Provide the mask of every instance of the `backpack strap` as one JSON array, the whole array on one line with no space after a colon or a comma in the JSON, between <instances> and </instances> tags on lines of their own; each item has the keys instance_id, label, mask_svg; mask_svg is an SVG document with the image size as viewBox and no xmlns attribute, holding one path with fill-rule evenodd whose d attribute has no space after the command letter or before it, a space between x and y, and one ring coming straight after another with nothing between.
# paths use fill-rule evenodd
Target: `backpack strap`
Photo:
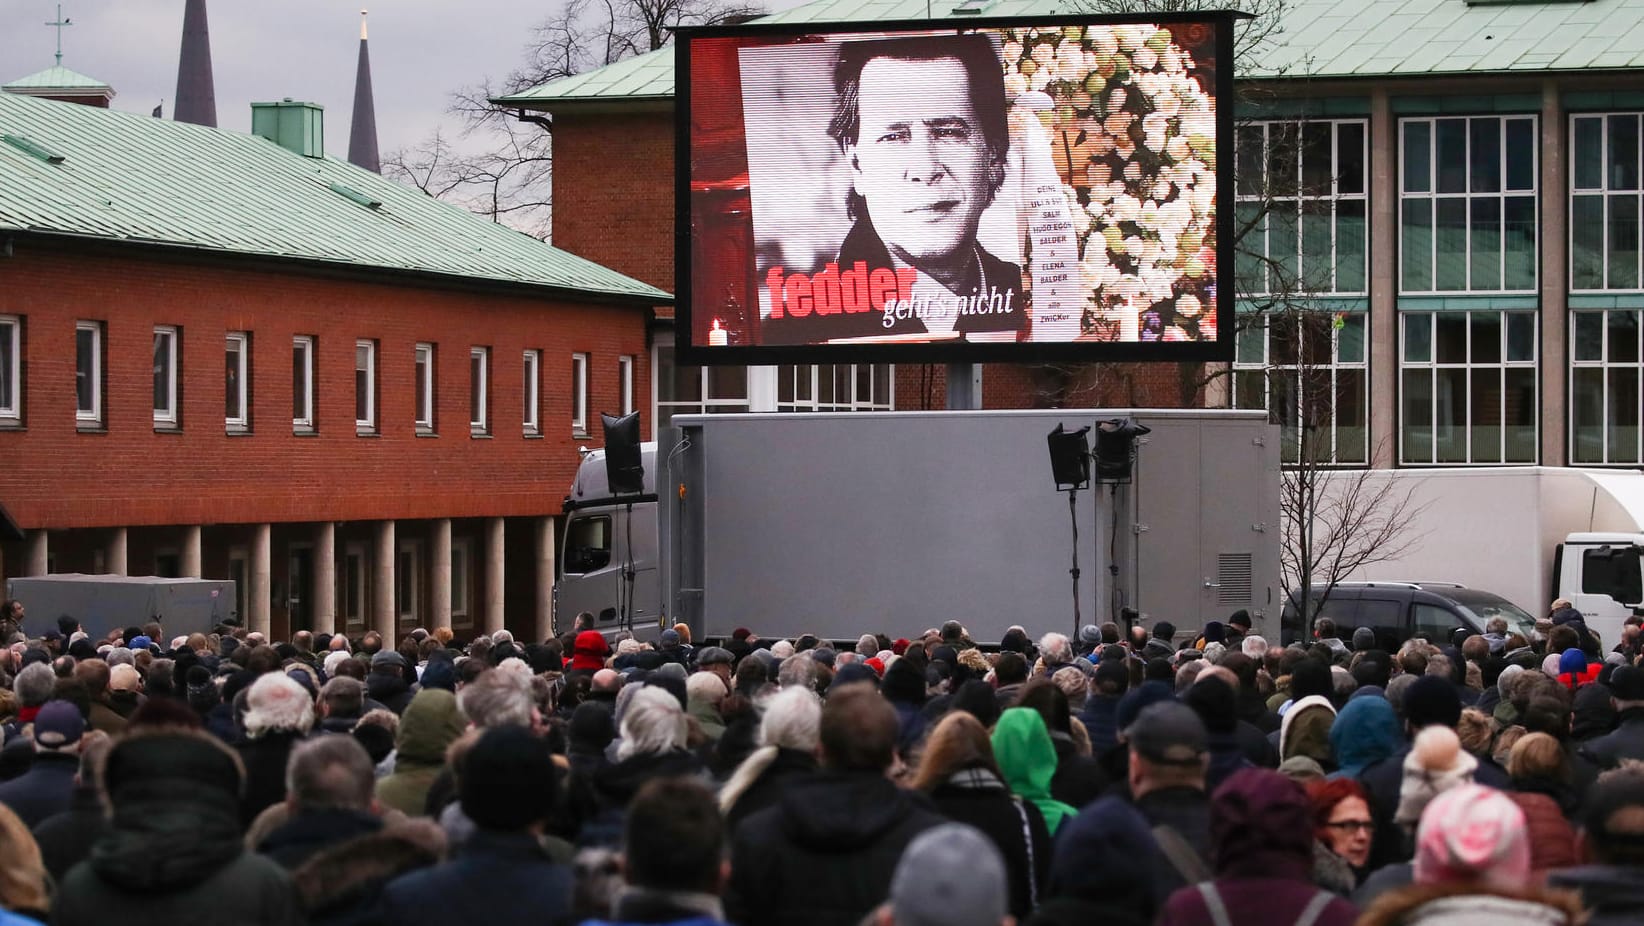
<instances>
[{"instance_id":1,"label":"backpack strap","mask_svg":"<svg viewBox=\"0 0 1644 926\"><path fill-rule=\"evenodd\" d=\"M1168 824L1161 824L1152 828L1152 834L1156 843L1171 865L1187 884L1194 884L1209 881L1213 875L1198 853L1176 829Z\"/></svg>"},{"instance_id":2,"label":"backpack strap","mask_svg":"<svg viewBox=\"0 0 1644 926\"><path fill-rule=\"evenodd\" d=\"M1313 897L1296 920L1294 926L1313 926L1333 898L1333 895L1320 889Z\"/></svg>"},{"instance_id":3,"label":"backpack strap","mask_svg":"<svg viewBox=\"0 0 1644 926\"><path fill-rule=\"evenodd\" d=\"M1022 824L1024 843L1026 847L1029 900L1030 909L1036 909L1038 905L1037 892L1037 881L1036 862L1032 831L1029 818L1023 806L1020 798L1012 798Z\"/></svg>"},{"instance_id":4,"label":"backpack strap","mask_svg":"<svg viewBox=\"0 0 1644 926\"><path fill-rule=\"evenodd\" d=\"M1197 884L1197 889L1205 902L1207 910L1214 926L1232 926L1228 911L1214 883L1209 881L1204 881Z\"/></svg>"}]
</instances>

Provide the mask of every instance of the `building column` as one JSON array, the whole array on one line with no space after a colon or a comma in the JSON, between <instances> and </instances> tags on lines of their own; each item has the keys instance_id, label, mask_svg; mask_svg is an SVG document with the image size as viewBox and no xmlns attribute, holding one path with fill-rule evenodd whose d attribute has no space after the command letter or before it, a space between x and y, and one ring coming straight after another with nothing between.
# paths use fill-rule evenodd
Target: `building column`
<instances>
[{"instance_id":1,"label":"building column","mask_svg":"<svg viewBox=\"0 0 1644 926\"><path fill-rule=\"evenodd\" d=\"M484 596L483 623L485 633L493 633L504 628L504 582L505 578L504 559L504 522L502 518L491 518L486 521L485 551L486 577Z\"/></svg>"},{"instance_id":2,"label":"building column","mask_svg":"<svg viewBox=\"0 0 1644 926\"><path fill-rule=\"evenodd\" d=\"M335 522L324 521L316 525L314 541L313 558L312 620L314 633L334 633L337 627L336 616L337 589L336 578Z\"/></svg>"},{"instance_id":3,"label":"building column","mask_svg":"<svg viewBox=\"0 0 1644 926\"><path fill-rule=\"evenodd\" d=\"M1567 290L1568 206L1569 179L1565 167L1565 135L1568 125L1560 104L1557 81L1547 80L1542 84L1542 103L1539 123L1540 145L1539 208L1540 214L1539 269L1540 291L1539 330L1540 408L1538 417L1541 441L1539 463L1544 466L1565 466L1568 459L1568 414L1567 397L1568 357L1566 341L1569 323Z\"/></svg>"},{"instance_id":4,"label":"building column","mask_svg":"<svg viewBox=\"0 0 1644 926\"><path fill-rule=\"evenodd\" d=\"M450 519L438 519L434 521L431 560L431 627L450 626L452 619L452 527Z\"/></svg>"},{"instance_id":5,"label":"building column","mask_svg":"<svg viewBox=\"0 0 1644 926\"><path fill-rule=\"evenodd\" d=\"M184 529L180 568L181 576L189 578L201 578L203 574L202 559L202 527L198 525L186 525Z\"/></svg>"},{"instance_id":6,"label":"building column","mask_svg":"<svg viewBox=\"0 0 1644 926\"><path fill-rule=\"evenodd\" d=\"M1369 309L1369 439L1370 465L1375 468L1393 468L1398 458L1399 408L1397 400L1399 377L1399 338L1397 252L1398 219L1397 126L1386 89L1373 89L1370 100Z\"/></svg>"},{"instance_id":7,"label":"building column","mask_svg":"<svg viewBox=\"0 0 1644 926\"><path fill-rule=\"evenodd\" d=\"M370 627L383 636L385 648L392 648L396 641L395 573L397 556L395 546L395 521L385 519L376 525L375 550L373 559L372 602Z\"/></svg>"},{"instance_id":8,"label":"building column","mask_svg":"<svg viewBox=\"0 0 1644 926\"><path fill-rule=\"evenodd\" d=\"M534 639L539 642L546 641L553 635L556 629L553 625L552 600L555 571L555 520L551 517L542 517L536 521L536 598Z\"/></svg>"},{"instance_id":9,"label":"building column","mask_svg":"<svg viewBox=\"0 0 1644 926\"><path fill-rule=\"evenodd\" d=\"M106 560L105 566L107 574L111 575L124 576L129 574L127 553L128 547L128 530L124 527L116 527L111 530L105 550Z\"/></svg>"},{"instance_id":10,"label":"building column","mask_svg":"<svg viewBox=\"0 0 1644 926\"><path fill-rule=\"evenodd\" d=\"M261 523L253 526L248 568L249 576L249 588L247 594L247 607L249 612L247 624L248 630L266 635L271 634L271 524Z\"/></svg>"},{"instance_id":11,"label":"building column","mask_svg":"<svg viewBox=\"0 0 1644 926\"><path fill-rule=\"evenodd\" d=\"M30 532L28 539L28 545L24 568L24 575L33 576L43 576L48 574L49 533L46 529L42 528Z\"/></svg>"}]
</instances>

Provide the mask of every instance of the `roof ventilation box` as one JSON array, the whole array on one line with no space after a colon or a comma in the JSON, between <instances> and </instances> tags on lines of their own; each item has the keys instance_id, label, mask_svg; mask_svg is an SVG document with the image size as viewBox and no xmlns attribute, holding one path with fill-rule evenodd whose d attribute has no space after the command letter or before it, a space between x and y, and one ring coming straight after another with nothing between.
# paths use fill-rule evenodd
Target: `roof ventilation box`
<instances>
[{"instance_id":1,"label":"roof ventilation box","mask_svg":"<svg viewBox=\"0 0 1644 926\"><path fill-rule=\"evenodd\" d=\"M323 107L315 103L295 101L287 98L279 102L252 102L252 133L306 157L324 158L323 127Z\"/></svg>"}]
</instances>

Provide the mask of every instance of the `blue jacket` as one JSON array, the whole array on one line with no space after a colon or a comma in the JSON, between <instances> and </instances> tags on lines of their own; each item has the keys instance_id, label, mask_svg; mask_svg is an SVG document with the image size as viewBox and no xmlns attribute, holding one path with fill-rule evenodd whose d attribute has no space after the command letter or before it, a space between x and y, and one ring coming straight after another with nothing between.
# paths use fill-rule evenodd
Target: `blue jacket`
<instances>
[{"instance_id":1,"label":"blue jacket","mask_svg":"<svg viewBox=\"0 0 1644 926\"><path fill-rule=\"evenodd\" d=\"M450 926L453 912L460 912L462 921L501 926L548 926L572 922L573 874L570 867L553 862L538 840L527 833L504 833L478 829L451 860L431 868L411 871L389 883L383 890L377 921L402 926Z\"/></svg>"},{"instance_id":2,"label":"blue jacket","mask_svg":"<svg viewBox=\"0 0 1644 926\"><path fill-rule=\"evenodd\" d=\"M28 770L22 775L0 785L0 801L17 814L27 828L31 829L50 817L70 809L75 785L74 780L79 768L78 755L49 752L38 752Z\"/></svg>"}]
</instances>

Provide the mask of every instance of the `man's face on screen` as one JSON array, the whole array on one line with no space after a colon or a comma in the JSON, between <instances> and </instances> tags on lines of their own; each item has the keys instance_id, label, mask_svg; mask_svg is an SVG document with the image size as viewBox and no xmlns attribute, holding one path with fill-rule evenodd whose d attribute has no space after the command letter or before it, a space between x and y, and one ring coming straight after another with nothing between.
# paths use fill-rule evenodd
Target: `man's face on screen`
<instances>
[{"instance_id":1,"label":"man's face on screen","mask_svg":"<svg viewBox=\"0 0 1644 926\"><path fill-rule=\"evenodd\" d=\"M915 60L877 58L869 61L862 70L859 92L860 129L856 146L847 151L854 173L854 189L866 200L869 216L883 242L895 257L912 264L969 259L980 218L989 201L989 157L985 138L969 93L967 71L958 58Z\"/></svg>"}]
</instances>

